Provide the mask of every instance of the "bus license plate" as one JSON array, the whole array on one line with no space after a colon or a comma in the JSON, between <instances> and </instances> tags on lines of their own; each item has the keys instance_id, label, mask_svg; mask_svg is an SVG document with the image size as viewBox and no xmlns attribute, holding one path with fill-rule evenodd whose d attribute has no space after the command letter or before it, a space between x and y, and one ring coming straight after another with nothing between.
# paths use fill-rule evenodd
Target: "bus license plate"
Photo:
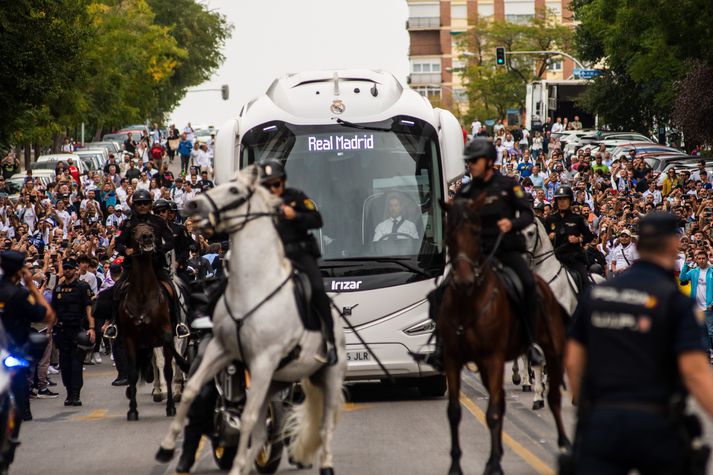
<instances>
[{"instance_id":1,"label":"bus license plate","mask_svg":"<svg viewBox=\"0 0 713 475\"><path fill-rule=\"evenodd\" d=\"M371 356L368 351L348 351L347 354L347 361L369 361L371 360Z\"/></svg>"}]
</instances>

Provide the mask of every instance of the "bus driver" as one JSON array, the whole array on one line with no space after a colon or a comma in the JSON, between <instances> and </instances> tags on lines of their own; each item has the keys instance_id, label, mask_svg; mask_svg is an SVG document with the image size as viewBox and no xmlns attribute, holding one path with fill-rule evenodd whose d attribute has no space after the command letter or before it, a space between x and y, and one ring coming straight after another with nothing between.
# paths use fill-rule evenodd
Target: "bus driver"
<instances>
[{"instance_id":1,"label":"bus driver","mask_svg":"<svg viewBox=\"0 0 713 475\"><path fill-rule=\"evenodd\" d=\"M377 242L385 238L385 236L390 236L396 239L419 239L418 232L416 226L412 221L405 219L402 215L402 209L401 198L396 194L392 194L388 196L388 211L389 217L376 226L373 241Z\"/></svg>"}]
</instances>

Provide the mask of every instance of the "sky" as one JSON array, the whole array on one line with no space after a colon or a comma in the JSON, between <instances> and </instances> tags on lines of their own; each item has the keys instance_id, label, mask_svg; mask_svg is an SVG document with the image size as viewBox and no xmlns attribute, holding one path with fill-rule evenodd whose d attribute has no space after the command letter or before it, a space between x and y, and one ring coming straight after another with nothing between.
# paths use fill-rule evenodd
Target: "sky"
<instances>
[{"instance_id":1,"label":"sky","mask_svg":"<svg viewBox=\"0 0 713 475\"><path fill-rule=\"evenodd\" d=\"M203 0L209 9L221 12L235 28L223 51L226 60L209 81L192 89L220 88L221 84L229 84L230 99L223 102L220 92L190 92L171 114L172 122L181 129L190 121L194 127L201 125L214 125L218 127L232 117L236 117L242 105L258 95L263 94L274 79L288 73L316 69L345 68L367 68L388 70L401 80L405 80L409 66L408 58L409 38L405 25L408 18L408 8L405 0Z\"/></svg>"}]
</instances>

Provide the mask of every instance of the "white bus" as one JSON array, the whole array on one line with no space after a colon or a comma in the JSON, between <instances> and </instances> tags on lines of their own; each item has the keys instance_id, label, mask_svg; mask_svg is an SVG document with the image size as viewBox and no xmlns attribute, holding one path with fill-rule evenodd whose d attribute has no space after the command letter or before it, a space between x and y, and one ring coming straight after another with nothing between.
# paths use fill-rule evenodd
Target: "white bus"
<instances>
[{"instance_id":1,"label":"white bus","mask_svg":"<svg viewBox=\"0 0 713 475\"><path fill-rule=\"evenodd\" d=\"M445 392L445 378L428 366L416 364L408 353L433 351L426 343L434 327L428 317L427 295L443 277L446 264L443 211L437 202L447 197L447 183L463 172L463 133L457 119L448 111L433 108L427 99L400 83L393 75L373 70L309 71L276 79L265 93L244 105L238 116L221 127L216 140L215 155L216 181L227 181L237 169L268 159L278 159L285 163L289 185L303 190L316 204L325 224L316 234L322 255L320 263L326 289L373 351L367 350L347 327L348 381L382 380L385 376L374 359L375 354L394 377L414 382L424 395L439 395Z\"/></svg>"}]
</instances>

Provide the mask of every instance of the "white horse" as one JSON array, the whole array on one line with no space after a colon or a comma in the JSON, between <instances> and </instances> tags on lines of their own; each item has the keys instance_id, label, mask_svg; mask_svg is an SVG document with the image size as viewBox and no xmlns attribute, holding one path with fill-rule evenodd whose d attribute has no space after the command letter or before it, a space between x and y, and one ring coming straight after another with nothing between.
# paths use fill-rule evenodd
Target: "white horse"
<instances>
[{"instance_id":1,"label":"white horse","mask_svg":"<svg viewBox=\"0 0 713 475\"><path fill-rule=\"evenodd\" d=\"M322 333L305 330L299 316L293 290L292 266L285 256L281 241L273 222L280 201L259 185L259 171L254 165L238 173L233 180L203 193L186 205L197 227L211 227L216 233L230 233L231 249L229 261L230 275L227 289L213 315L213 338L208 345L200 365L185 387L177 414L155 457L161 462L167 462L172 458L178 434L182 430L189 407L203 385L233 360L240 360L249 368L251 381L240 423L241 436L231 475L244 475L250 473L253 462L266 437L265 421L269 396L291 382L300 381L305 393L305 402L296 407L288 419L289 451L293 461L310 466L321 447L320 475L333 475L332 441L337 415L342 399L342 388L346 366L345 340L340 325L334 324L339 362L336 366L325 366L314 358L323 351ZM279 363L290 354L297 354L296 359L278 370Z\"/></svg>"},{"instance_id":2,"label":"white horse","mask_svg":"<svg viewBox=\"0 0 713 475\"><path fill-rule=\"evenodd\" d=\"M548 283L559 303L571 317L578 303L579 294L576 282L570 271L556 258L554 248L550 240L546 229L539 219L535 219L534 223L525 228L522 232L526 242L527 256L531 269ZM523 355L522 360L525 371L526 381L522 390L527 391L531 383L534 383L533 409L539 409L544 407L544 368L529 365L527 358ZM520 380L518 360L514 360L513 369L513 384ZM589 278L596 284L603 282L604 278L597 274L589 274ZM534 381L530 378L530 369L531 368Z\"/></svg>"}]
</instances>

